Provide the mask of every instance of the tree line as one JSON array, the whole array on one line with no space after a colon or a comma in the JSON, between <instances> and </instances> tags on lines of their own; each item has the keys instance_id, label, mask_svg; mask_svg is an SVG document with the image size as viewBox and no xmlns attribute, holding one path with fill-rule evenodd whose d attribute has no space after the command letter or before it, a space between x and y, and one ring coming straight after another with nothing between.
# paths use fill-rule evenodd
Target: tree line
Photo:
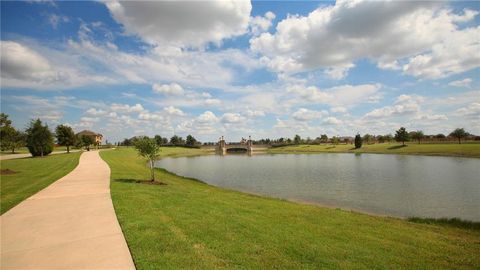
<instances>
[{"instance_id":1,"label":"tree line","mask_svg":"<svg viewBox=\"0 0 480 270\"><path fill-rule=\"evenodd\" d=\"M457 128L447 135L441 133L433 135L425 135L423 131L419 130L413 131L408 131L403 126L399 130L395 131L395 135L390 134L382 135L372 135L367 133L362 136L358 134L353 137L344 137L336 136L328 137L325 133L313 139L309 137L303 138L298 134L291 138L284 138L272 139L268 138L256 140L253 141L253 144L259 144L277 146L308 144L316 145L321 144L337 144L342 143L349 144L353 144L357 141L361 141L362 144L384 143L401 142L404 146L405 142L413 141L420 143L423 141L442 141L450 139L456 139L460 145L463 139L464 140L468 138L473 140L480 141L480 136L476 136L466 132L464 128Z\"/></svg>"},{"instance_id":2,"label":"tree line","mask_svg":"<svg viewBox=\"0 0 480 270\"><path fill-rule=\"evenodd\" d=\"M188 135L185 139L180 136L176 135L173 136L169 139L160 135L156 135L151 139L159 146L173 146L196 147L201 147L201 142L197 140L194 136ZM135 146L138 141L145 138L150 138L147 136L135 136L130 138L126 138L122 141L115 144L121 146Z\"/></svg>"},{"instance_id":3,"label":"tree line","mask_svg":"<svg viewBox=\"0 0 480 270\"><path fill-rule=\"evenodd\" d=\"M31 120L27 127L24 131L16 129L12 126L12 122L7 114L1 113L0 116L0 147L2 151L9 150L14 154L16 149L23 147L27 147L32 156L45 156L51 153L54 150L55 140L58 145L65 146L68 154L70 151L70 147L82 148L83 146L86 150L90 150L91 145L96 145L96 143L91 136L76 136L72 128L66 125L58 125L53 133L49 128L47 124L44 125L40 119Z\"/></svg>"}]
</instances>

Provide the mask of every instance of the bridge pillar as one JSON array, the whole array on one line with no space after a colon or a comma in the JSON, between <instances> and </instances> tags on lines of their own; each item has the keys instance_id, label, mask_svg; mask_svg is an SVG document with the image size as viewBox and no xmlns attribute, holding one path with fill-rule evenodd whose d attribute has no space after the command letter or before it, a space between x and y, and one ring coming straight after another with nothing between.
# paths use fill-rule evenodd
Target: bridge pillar
<instances>
[{"instance_id":1,"label":"bridge pillar","mask_svg":"<svg viewBox=\"0 0 480 270\"><path fill-rule=\"evenodd\" d=\"M250 134L249 136L249 140L247 142L247 153L251 154L253 151L253 147L252 147L253 145Z\"/></svg>"},{"instance_id":2,"label":"bridge pillar","mask_svg":"<svg viewBox=\"0 0 480 270\"><path fill-rule=\"evenodd\" d=\"M224 138L224 136L221 136L219 139L217 150L217 154L218 153L222 155L225 155L226 153L227 147L226 149L226 144Z\"/></svg>"}]
</instances>

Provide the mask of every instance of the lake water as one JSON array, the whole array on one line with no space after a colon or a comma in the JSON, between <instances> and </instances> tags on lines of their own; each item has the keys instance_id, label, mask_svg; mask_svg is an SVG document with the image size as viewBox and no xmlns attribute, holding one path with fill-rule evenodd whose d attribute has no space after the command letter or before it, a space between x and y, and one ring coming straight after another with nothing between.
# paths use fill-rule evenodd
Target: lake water
<instances>
[{"instance_id":1,"label":"lake water","mask_svg":"<svg viewBox=\"0 0 480 270\"><path fill-rule=\"evenodd\" d=\"M283 154L250 156L246 155L207 156L174 158L167 158L157 161L156 165L179 175L198 179L216 186L275 197L315 203L330 206L384 215L404 217L416 216L423 217L457 217L469 220L480 221L480 159L467 158L371 154L346 154Z\"/></svg>"}]
</instances>

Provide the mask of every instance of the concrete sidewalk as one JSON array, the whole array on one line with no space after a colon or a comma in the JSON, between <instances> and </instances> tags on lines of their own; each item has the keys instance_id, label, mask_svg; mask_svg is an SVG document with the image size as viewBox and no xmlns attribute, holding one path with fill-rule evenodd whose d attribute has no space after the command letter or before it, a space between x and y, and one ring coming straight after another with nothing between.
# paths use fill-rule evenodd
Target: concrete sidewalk
<instances>
[{"instance_id":1,"label":"concrete sidewalk","mask_svg":"<svg viewBox=\"0 0 480 270\"><path fill-rule=\"evenodd\" d=\"M98 151L92 151L81 154L79 165L70 173L8 211L0 217L1 235L1 269L135 269L134 265L128 248L115 214L110 195L110 170L108 166L100 157Z\"/></svg>"},{"instance_id":2,"label":"concrete sidewalk","mask_svg":"<svg viewBox=\"0 0 480 270\"><path fill-rule=\"evenodd\" d=\"M2 155L0 156L0 160L5 160L22 158L31 157L33 156L29 153L24 153L26 154L10 154ZM49 155L56 154L65 154L68 152L64 151L54 151ZM70 150L71 154L73 152L78 152L82 150Z\"/></svg>"}]
</instances>

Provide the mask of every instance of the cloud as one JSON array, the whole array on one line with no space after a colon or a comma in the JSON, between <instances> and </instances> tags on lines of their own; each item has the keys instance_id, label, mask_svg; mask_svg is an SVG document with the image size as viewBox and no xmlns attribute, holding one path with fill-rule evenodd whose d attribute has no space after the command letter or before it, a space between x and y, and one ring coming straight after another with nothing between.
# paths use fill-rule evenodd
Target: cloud
<instances>
[{"instance_id":1,"label":"cloud","mask_svg":"<svg viewBox=\"0 0 480 270\"><path fill-rule=\"evenodd\" d=\"M375 109L365 114L364 118L383 118L393 116L406 115L410 114L414 114L420 111L420 103L423 99L417 96L403 95L397 96L397 98L393 106L387 106L377 109Z\"/></svg>"},{"instance_id":2,"label":"cloud","mask_svg":"<svg viewBox=\"0 0 480 270\"><path fill-rule=\"evenodd\" d=\"M246 118L241 115L237 113L226 113L222 115L221 120L222 123L231 124L238 123L242 122L246 120Z\"/></svg>"},{"instance_id":3,"label":"cloud","mask_svg":"<svg viewBox=\"0 0 480 270\"><path fill-rule=\"evenodd\" d=\"M252 34L252 35L257 36L262 33L266 31L272 26L272 22L275 18L276 16L273 12L269 11L267 12L266 12L264 16L259 16L251 17L250 20L250 30Z\"/></svg>"},{"instance_id":4,"label":"cloud","mask_svg":"<svg viewBox=\"0 0 480 270\"><path fill-rule=\"evenodd\" d=\"M451 81L448 85L456 87L464 87L468 88L472 85L470 84L474 81L470 78L465 78L465 79L453 81Z\"/></svg>"},{"instance_id":5,"label":"cloud","mask_svg":"<svg viewBox=\"0 0 480 270\"><path fill-rule=\"evenodd\" d=\"M292 116L293 118L298 121L308 121L320 118L329 114L328 113L327 111L319 111L311 110L303 108L301 108L292 114Z\"/></svg>"},{"instance_id":6,"label":"cloud","mask_svg":"<svg viewBox=\"0 0 480 270\"><path fill-rule=\"evenodd\" d=\"M181 110L180 109L173 107L175 106L167 106L169 107L165 107L164 110L167 114L172 115L179 116L183 116L186 114Z\"/></svg>"},{"instance_id":7,"label":"cloud","mask_svg":"<svg viewBox=\"0 0 480 270\"><path fill-rule=\"evenodd\" d=\"M218 44L224 39L233 37L244 34L247 30L252 7L250 1L244 0L237 1L193 1L188 3L173 1L155 1L131 2L109 1L105 3L112 16L116 21L124 26L126 34L137 35L149 43L164 46L187 47L201 47L210 42Z\"/></svg>"},{"instance_id":8,"label":"cloud","mask_svg":"<svg viewBox=\"0 0 480 270\"><path fill-rule=\"evenodd\" d=\"M324 124L331 125L339 125L343 123L343 121L338 119L334 117L327 117L323 122Z\"/></svg>"},{"instance_id":9,"label":"cloud","mask_svg":"<svg viewBox=\"0 0 480 270\"><path fill-rule=\"evenodd\" d=\"M127 104L124 104L112 103L110 107L111 110L115 112L125 113L142 112L145 110L141 104L138 104L138 103L132 106Z\"/></svg>"},{"instance_id":10,"label":"cloud","mask_svg":"<svg viewBox=\"0 0 480 270\"><path fill-rule=\"evenodd\" d=\"M65 23L70 21L70 20L67 16L63 16L55 14L50 14L48 17L48 21L50 25L51 25L53 29L57 29L58 25L61 23Z\"/></svg>"},{"instance_id":11,"label":"cloud","mask_svg":"<svg viewBox=\"0 0 480 270\"><path fill-rule=\"evenodd\" d=\"M468 105L468 106L459 109L455 111L455 114L458 116L464 117L472 119L480 120L480 102L474 102L469 104Z\"/></svg>"},{"instance_id":12,"label":"cloud","mask_svg":"<svg viewBox=\"0 0 480 270\"><path fill-rule=\"evenodd\" d=\"M324 68L326 74L334 78L343 78L356 61L362 59L372 59L380 68L395 69L402 69L404 73L423 78L439 78L458 73L480 66L478 37L480 33L480 28L476 27L459 28L458 23L470 22L479 12L467 9L460 13L456 13L436 2L415 1L346 1L337 1L334 5L322 6L305 16L291 15L277 24L275 33L264 33L250 40L250 49L263 55L262 61L273 71L292 73Z\"/></svg>"},{"instance_id":13,"label":"cloud","mask_svg":"<svg viewBox=\"0 0 480 270\"><path fill-rule=\"evenodd\" d=\"M181 95L184 93L184 89L179 84L175 83L170 83L172 84L161 84L163 85L155 84L152 87L152 88L154 92L163 94L168 95Z\"/></svg>"},{"instance_id":14,"label":"cloud","mask_svg":"<svg viewBox=\"0 0 480 270\"><path fill-rule=\"evenodd\" d=\"M218 122L218 119L214 113L210 111L205 111L205 112L198 116L196 120L197 120L198 123L203 124L212 124Z\"/></svg>"}]
</instances>

